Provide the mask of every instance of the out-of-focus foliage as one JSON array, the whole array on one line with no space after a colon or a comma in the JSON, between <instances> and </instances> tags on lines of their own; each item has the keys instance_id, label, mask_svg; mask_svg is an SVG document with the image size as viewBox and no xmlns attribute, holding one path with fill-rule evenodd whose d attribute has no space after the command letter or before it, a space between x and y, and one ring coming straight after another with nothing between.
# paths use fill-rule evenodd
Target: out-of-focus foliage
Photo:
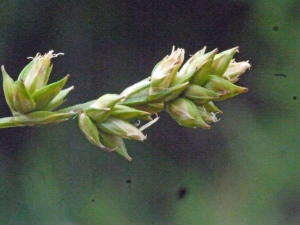
<instances>
[{"instance_id":1,"label":"out-of-focus foliage","mask_svg":"<svg viewBox=\"0 0 300 225\"><path fill-rule=\"evenodd\" d=\"M109 92L118 93L126 87L150 74L153 66L172 46L185 47L187 56L206 44L210 50L217 45L221 51L234 46L240 46L241 53L236 56L237 60L249 59L252 65L251 70L245 74L239 85L249 87L248 93L219 104L226 113L212 130L191 130L180 127L165 114L161 114L162 120L147 131L148 140L142 143L126 142L127 147L135 159L130 163L115 154L106 153L86 142L84 136L78 131L76 121L65 124L59 124L44 128L24 128L0 130L0 224L36 225L151 224L229 224L263 224L300 224L300 156L298 135L299 131L299 67L300 4L296 1L270 1L266 0L248 1L166 1L162 2L140 1L133 2L111 1L68 2L54 1L41 2L11 1L1 5L0 62L15 80L27 56L34 56L36 52L44 53L50 49L66 53L60 60L56 60L51 82L58 80L62 74L71 73L69 84L75 86L75 91L69 95L67 104L83 102ZM9 110L0 91L0 117L9 116Z\"/></svg>"}]
</instances>

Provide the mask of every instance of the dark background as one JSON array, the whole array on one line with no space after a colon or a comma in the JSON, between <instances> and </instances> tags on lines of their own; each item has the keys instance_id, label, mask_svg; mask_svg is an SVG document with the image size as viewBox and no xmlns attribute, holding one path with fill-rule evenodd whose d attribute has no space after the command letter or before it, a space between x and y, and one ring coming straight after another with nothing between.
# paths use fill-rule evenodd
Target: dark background
<instances>
[{"instance_id":1,"label":"dark background","mask_svg":"<svg viewBox=\"0 0 300 225\"><path fill-rule=\"evenodd\" d=\"M68 97L66 106L93 100L106 93L119 93L128 86L150 75L153 66L171 51L173 45L186 49L186 58L205 46L210 50L217 48L221 51L240 45L240 53L235 56L237 61L251 60L252 67L242 77L238 84L249 88L249 92L218 104L225 114L217 116L222 120L213 126L211 130L189 129L181 127L164 113L160 114L160 120L145 132L148 138L144 143L129 141L125 144L134 161L130 162L116 154L106 152L90 144L78 128L76 120L45 127L8 128L0 130L0 224L27 225L102 225L117 224L132 225L143 224L196 225L200 224L245 225L288 224L295 225L300 223L300 177L299 120L300 3L295 1L242 0L180 1L0 1L0 63L14 79L29 61L27 57L52 50L66 54L53 59L54 68L49 82L55 81L71 73L67 86L75 85L75 90ZM11 116L1 91L0 96L0 117Z\"/></svg>"}]
</instances>

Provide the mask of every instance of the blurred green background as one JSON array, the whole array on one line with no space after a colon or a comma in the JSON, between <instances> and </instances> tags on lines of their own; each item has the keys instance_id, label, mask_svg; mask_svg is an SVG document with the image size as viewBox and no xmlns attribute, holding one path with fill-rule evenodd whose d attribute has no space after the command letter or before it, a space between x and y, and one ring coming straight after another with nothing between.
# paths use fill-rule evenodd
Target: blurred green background
<instances>
[{"instance_id":1,"label":"blurred green background","mask_svg":"<svg viewBox=\"0 0 300 225\"><path fill-rule=\"evenodd\" d=\"M52 49L66 54L53 60L54 68L50 81L55 81L67 74L72 74L67 86L75 85L75 90L69 95L67 105L85 102L106 93L119 93L128 86L150 75L153 66L171 51L172 46L185 48L187 57L206 45L209 51L217 47L221 51L240 45L240 53L234 57L239 61L249 60L253 67L242 76L238 84L249 88L249 92L218 104L224 113L210 131L182 128L165 113L160 113L161 119L145 132L148 138L145 142L126 142L129 153L134 159L131 163L116 154L106 152L90 144L79 130L76 120L45 127L30 127L0 130L0 225L7 225L170 225L274 225L281 224L300 225L300 142L299 138L300 32L300 1L260 0L165 1L61 1L57 0L43 1L0 1L0 62L12 77L16 79L21 69L29 62L27 56L33 56L38 52L45 53ZM1 90L0 97L0 117L10 115Z\"/></svg>"}]
</instances>

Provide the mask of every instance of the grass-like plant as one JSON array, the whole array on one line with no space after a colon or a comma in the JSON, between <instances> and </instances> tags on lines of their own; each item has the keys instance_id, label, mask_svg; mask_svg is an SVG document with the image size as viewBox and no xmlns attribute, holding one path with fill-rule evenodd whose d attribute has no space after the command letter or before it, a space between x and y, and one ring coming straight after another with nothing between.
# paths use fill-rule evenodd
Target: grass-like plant
<instances>
[{"instance_id":1,"label":"grass-like plant","mask_svg":"<svg viewBox=\"0 0 300 225\"><path fill-rule=\"evenodd\" d=\"M68 79L69 75L56 82L48 84L48 80L52 70L51 59L64 53L55 54L51 51L44 55L37 54L21 72L16 82L11 78L2 65L3 88L6 101L13 116L0 119L0 128L41 125L64 122L71 119L78 118L79 127L89 141L101 148L110 151L115 151L129 160L131 159L127 152L123 138L142 141L147 138L142 132L159 119L158 112L165 111L179 124L185 127L210 129L209 123L214 123L218 121L216 114L223 112L215 106L214 102L228 99L249 90L234 84L239 78L250 66L249 61L235 62L232 56L239 51L237 47L218 53L217 49L206 53L206 47L197 52L184 63L184 49L177 49L173 48L171 54L162 59L154 68L150 76L132 85L119 94L106 94L95 100L58 110L73 87L63 89ZM131 123L135 119L148 121L141 126Z\"/></svg>"}]
</instances>

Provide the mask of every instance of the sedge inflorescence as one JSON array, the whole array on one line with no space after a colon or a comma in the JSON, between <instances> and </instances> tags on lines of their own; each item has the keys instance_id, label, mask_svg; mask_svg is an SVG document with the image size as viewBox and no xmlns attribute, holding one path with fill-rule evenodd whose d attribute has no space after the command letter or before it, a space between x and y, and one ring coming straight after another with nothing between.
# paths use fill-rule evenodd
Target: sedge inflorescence
<instances>
[{"instance_id":1,"label":"sedge inflorescence","mask_svg":"<svg viewBox=\"0 0 300 225\"><path fill-rule=\"evenodd\" d=\"M11 78L2 65L3 87L6 100L13 116L0 119L0 128L19 126L25 126L42 125L61 122L77 117L79 128L91 143L103 149L116 152L130 160L132 159L128 154L125 146L124 139L143 141L147 138L143 131L160 119L158 113L165 110L178 124L185 127L210 129L210 124L219 121L215 114L223 112L215 105L215 101L222 101L247 91L249 89L235 85L239 78L250 66L249 61L237 62L232 58L238 50L238 46L219 53L217 49L207 52L205 47L193 55L184 63L185 49L173 47L171 54L165 57L155 65L150 77L144 79L132 85L119 94L106 94L93 101L58 110L73 87L62 89L69 78L69 74L59 81L48 84L48 80L52 70L51 58L56 57L64 53L55 54L51 51L44 55L37 54L32 60L21 72L16 82ZM137 119L148 121L140 127L132 122Z\"/></svg>"}]
</instances>

